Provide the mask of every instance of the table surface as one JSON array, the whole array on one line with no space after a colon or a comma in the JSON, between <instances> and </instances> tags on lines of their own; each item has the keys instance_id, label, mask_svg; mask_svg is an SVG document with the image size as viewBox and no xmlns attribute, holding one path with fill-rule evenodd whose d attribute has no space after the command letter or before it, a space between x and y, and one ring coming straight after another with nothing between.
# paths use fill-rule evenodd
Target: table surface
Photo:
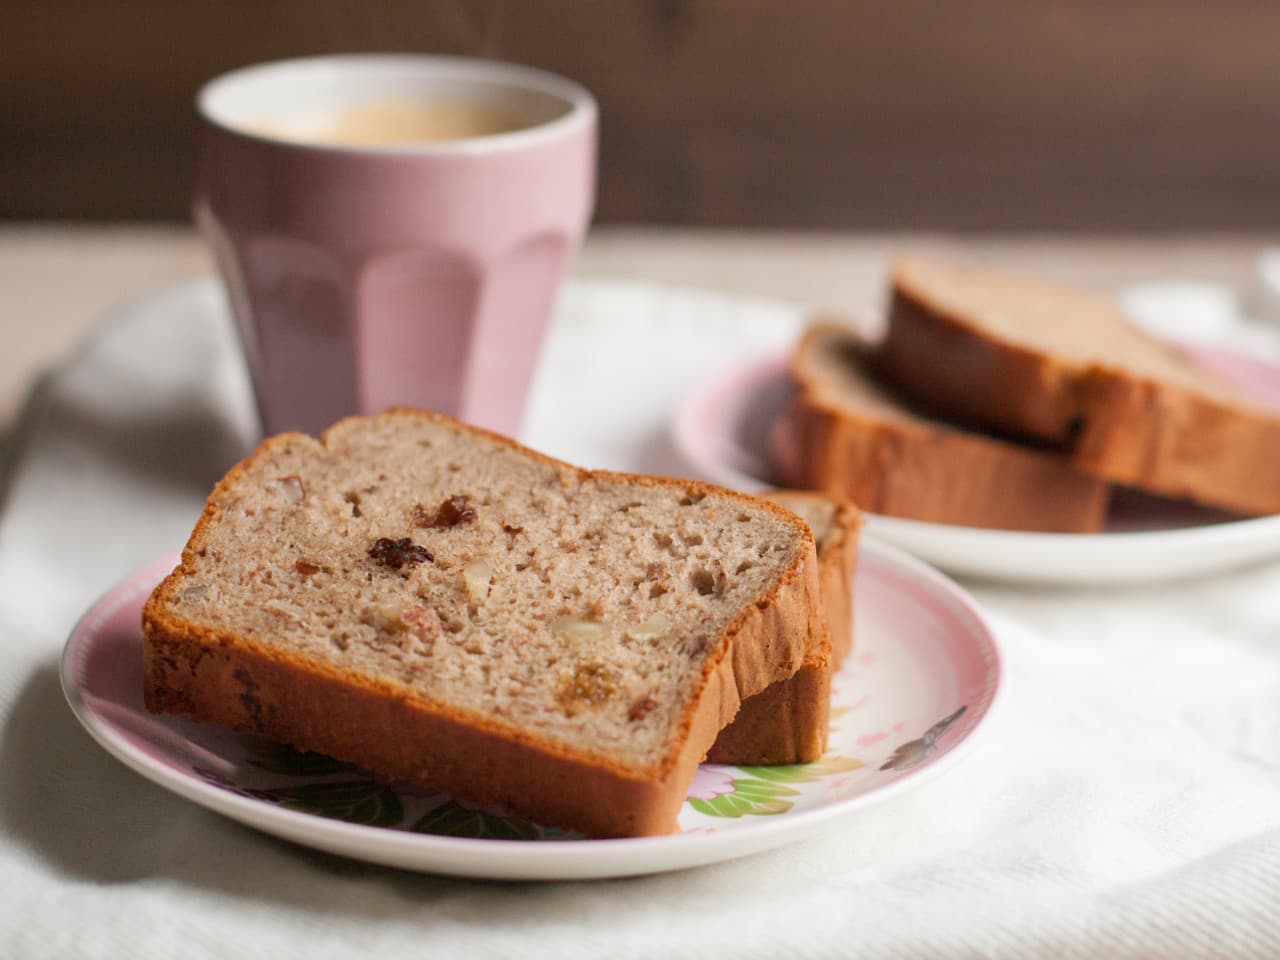
<instances>
[{"instance_id":1,"label":"table surface","mask_svg":"<svg viewBox=\"0 0 1280 960\"><path fill-rule=\"evenodd\" d=\"M473 884L365 867L266 840L159 791L108 757L74 724L58 687L57 653L76 616L120 574L182 540L214 476L243 448L226 405L232 350L210 327L165 314L102 336L40 394L17 468L8 477L0 537L0 634L6 645L6 672L0 676L0 864L0 956L107 955L215 957L246 942L273 956L321 959L359 951L389 958L420 955L426 942L443 955L617 956L774 956L787 939L805 956L957 956L1280 957L1276 894L1280 886L1280 609L1280 565L1273 563L1165 584L1101 587L968 583L1000 633L1008 683L983 747L950 774L803 843L749 860L639 881L568 885ZM609 229L594 233L575 267L578 276L643 279L864 311L876 308L892 251L905 247L956 250L1102 289L1161 278L1245 283L1266 237L1062 238L874 234L796 235ZM31 379L85 339L109 310L157 286L205 276L210 266L194 233L178 228L14 227L0 229L0 424L13 418ZM635 403L621 402L659 420L669 400ZM627 311L627 292L599 316ZM176 402L156 418L160 398Z\"/></svg>"},{"instance_id":2,"label":"table surface","mask_svg":"<svg viewBox=\"0 0 1280 960\"><path fill-rule=\"evenodd\" d=\"M1258 250L1275 237L1237 234L1147 237L996 236L913 233L796 233L609 227L593 231L573 268L576 277L644 280L772 297L808 305L860 312L876 310L883 291L886 266L895 251L913 248L954 251L1105 290L1133 282L1174 279L1245 283ZM148 289L209 274L213 266L196 232L184 226L9 225L0 226L0 433L12 422L24 395L41 370L68 354L106 314Z\"/></svg>"}]
</instances>

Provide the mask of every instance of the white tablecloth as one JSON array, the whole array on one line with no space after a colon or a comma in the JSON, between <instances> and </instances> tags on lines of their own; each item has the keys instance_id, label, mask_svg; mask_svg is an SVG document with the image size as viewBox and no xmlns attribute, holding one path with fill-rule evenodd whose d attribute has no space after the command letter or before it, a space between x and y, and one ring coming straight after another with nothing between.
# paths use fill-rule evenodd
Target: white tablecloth
<instances>
[{"instance_id":1,"label":"white tablecloth","mask_svg":"<svg viewBox=\"0 0 1280 960\"><path fill-rule=\"evenodd\" d=\"M184 541L210 485L254 442L247 388L220 302L211 285L164 294L109 321L76 358L42 382L22 419L0 519L0 730L0 957L175 957L549 957L1273 957L1280 956L1280 564L1257 567L1199 582L1089 590L971 585L998 623L1007 661L1007 698L977 750L948 775L790 847L717 866L633 880L533 885L466 882L399 872L321 854L266 837L166 793L111 759L78 727L60 694L56 665L63 641L82 610L116 579ZM562 305L530 420L529 440L552 453L590 465L677 471L664 422L682 388L723 361L789 340L796 318L778 307L634 286L600 284L572 289ZM618 391L617 363L650 371L644 390Z\"/></svg>"}]
</instances>

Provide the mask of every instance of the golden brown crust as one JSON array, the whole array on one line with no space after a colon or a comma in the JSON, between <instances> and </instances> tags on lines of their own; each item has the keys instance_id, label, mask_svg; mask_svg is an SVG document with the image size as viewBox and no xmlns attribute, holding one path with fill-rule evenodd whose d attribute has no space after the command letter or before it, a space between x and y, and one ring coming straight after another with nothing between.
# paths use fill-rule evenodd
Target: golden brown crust
<instances>
[{"instance_id":1,"label":"golden brown crust","mask_svg":"<svg viewBox=\"0 0 1280 960\"><path fill-rule=\"evenodd\" d=\"M846 500L838 500L830 534L823 542L819 551L819 579L825 613L830 631L834 669L838 670L851 653L855 642L854 623L854 577L856 570L861 524L861 513L854 504Z\"/></svg>"},{"instance_id":2,"label":"golden brown crust","mask_svg":"<svg viewBox=\"0 0 1280 960\"><path fill-rule=\"evenodd\" d=\"M501 803L520 815L602 837L673 832L690 778L719 731L737 713L741 700L794 673L804 660L815 636L823 631L815 550L807 525L780 507L706 484L581 470L441 415L401 410L388 415L425 417L463 432L484 434L528 456L587 479L618 479L644 486L668 486L743 500L757 508L762 504L790 525L805 548L772 589L740 613L707 659L698 696L691 698L665 756L653 768L639 769L425 697L409 688L367 676L339 673L328 665L279 650L257 648L244 639L186 622L172 612L175 591L193 567L222 495L234 487L249 465L283 442L317 442L295 434L267 440L243 463L233 468L215 488L174 572L157 587L144 608L145 694L149 709L232 725L428 785L476 802Z\"/></svg>"},{"instance_id":3,"label":"golden brown crust","mask_svg":"<svg viewBox=\"0 0 1280 960\"><path fill-rule=\"evenodd\" d=\"M1072 432L1074 415L1062 368L1045 357L1027 349L979 336L970 326L934 307L923 292L907 285L900 271L894 277L888 329L875 354L876 368L924 409L949 421L1064 445Z\"/></svg>"},{"instance_id":4,"label":"golden brown crust","mask_svg":"<svg viewBox=\"0 0 1280 960\"><path fill-rule=\"evenodd\" d=\"M766 492L763 496L789 507L807 501L818 507L832 510L829 526L821 534L816 533L819 580L825 616L829 627L834 669L838 669L851 652L853 644L853 580L856 570L862 519L860 509L849 500L810 490L781 489Z\"/></svg>"},{"instance_id":5,"label":"golden brown crust","mask_svg":"<svg viewBox=\"0 0 1280 960\"><path fill-rule=\"evenodd\" d=\"M708 762L735 765L766 765L814 762L826 752L829 727L830 689L833 670L829 645L819 655L805 662L792 677L777 682L743 702L742 709L732 723L721 731L706 758Z\"/></svg>"},{"instance_id":6,"label":"golden brown crust","mask_svg":"<svg viewBox=\"0 0 1280 960\"><path fill-rule=\"evenodd\" d=\"M888 331L877 357L881 370L915 400L951 418L1047 443L1064 450L1078 469L1110 481L1244 513L1280 513L1280 417L1258 407L1170 381L1136 375L1118 366L1073 363L1005 340L985 329L980 318L956 314L932 299L926 285L913 283L910 272L900 267L896 270ZM1152 339L1151 350L1169 350Z\"/></svg>"},{"instance_id":7,"label":"golden brown crust","mask_svg":"<svg viewBox=\"0 0 1280 960\"><path fill-rule=\"evenodd\" d=\"M1101 528L1109 494L1107 485L1072 468L1063 458L919 418L886 417L880 411L844 404L825 395L803 358L813 339L831 334L829 324L811 327L794 355L791 371L798 390L782 424L793 452L779 460L785 483L849 499L871 513L942 523L1005 529L1090 533Z\"/></svg>"},{"instance_id":8,"label":"golden brown crust","mask_svg":"<svg viewBox=\"0 0 1280 960\"><path fill-rule=\"evenodd\" d=\"M1071 445L1071 459L1080 469L1153 492L1247 514L1280 513L1280 418L1263 410L1229 404L1174 385L1125 378L1112 371L1091 369L1074 384L1078 427Z\"/></svg>"},{"instance_id":9,"label":"golden brown crust","mask_svg":"<svg viewBox=\"0 0 1280 960\"><path fill-rule=\"evenodd\" d=\"M829 530L818 541L819 582L828 631L813 647L810 657L792 677L775 683L761 693L744 700L737 716L720 733L706 759L711 762L729 764L786 764L816 761L827 751L831 679L853 647L853 585L861 519L858 509L851 503L808 491L775 491L764 496L778 498L782 504L807 499L830 505L834 511Z\"/></svg>"}]
</instances>

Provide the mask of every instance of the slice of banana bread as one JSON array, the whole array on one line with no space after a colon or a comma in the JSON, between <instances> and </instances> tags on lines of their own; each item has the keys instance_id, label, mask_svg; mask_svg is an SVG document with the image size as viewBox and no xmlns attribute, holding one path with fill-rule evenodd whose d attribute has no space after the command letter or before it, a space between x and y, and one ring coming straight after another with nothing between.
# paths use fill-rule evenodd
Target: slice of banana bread
<instances>
[{"instance_id":1,"label":"slice of banana bread","mask_svg":"<svg viewBox=\"0 0 1280 960\"><path fill-rule=\"evenodd\" d=\"M1063 449L1077 468L1107 480L1242 513L1280 513L1280 414L1128 323L1120 309L1107 298L974 265L922 258L905 258L893 271L893 298L887 336L877 355L877 366L913 400L944 416Z\"/></svg>"},{"instance_id":2,"label":"slice of banana bread","mask_svg":"<svg viewBox=\"0 0 1280 960\"><path fill-rule=\"evenodd\" d=\"M822 637L793 677L773 684L764 691L745 700L735 720L720 733L707 759L713 763L766 765L810 762L819 759L827 749L832 675L851 651L853 643L853 579L857 556L860 516L856 506L808 491L772 491L763 495L802 516L813 532L816 540L822 601L829 630L829 641Z\"/></svg>"},{"instance_id":3,"label":"slice of banana bread","mask_svg":"<svg viewBox=\"0 0 1280 960\"><path fill-rule=\"evenodd\" d=\"M948 524L1037 531L1086 532L1098 530L1104 518L1109 492L1106 484L1075 469L1064 457L962 429L924 415L879 380L872 367L870 350L849 327L820 321L808 329L792 355L791 372L798 392L778 427L778 469L787 485L824 491L851 499L868 512Z\"/></svg>"},{"instance_id":4,"label":"slice of banana bread","mask_svg":"<svg viewBox=\"0 0 1280 960\"><path fill-rule=\"evenodd\" d=\"M834 668L838 669L851 652L854 643L853 614L853 579L856 568L861 521L860 510L851 502L811 491L775 490L764 493L764 497L780 504L803 518L814 534L817 550L822 601L830 630Z\"/></svg>"},{"instance_id":5,"label":"slice of banana bread","mask_svg":"<svg viewBox=\"0 0 1280 960\"><path fill-rule=\"evenodd\" d=\"M501 805L524 817L602 837L671 832L696 766L742 701L797 671L823 626L812 535L801 519L774 504L701 484L579 470L440 415L397 411L336 424L320 441L295 433L272 438L217 485L176 569L154 592L144 610L146 700L149 708L235 726L484 803Z\"/></svg>"}]
</instances>

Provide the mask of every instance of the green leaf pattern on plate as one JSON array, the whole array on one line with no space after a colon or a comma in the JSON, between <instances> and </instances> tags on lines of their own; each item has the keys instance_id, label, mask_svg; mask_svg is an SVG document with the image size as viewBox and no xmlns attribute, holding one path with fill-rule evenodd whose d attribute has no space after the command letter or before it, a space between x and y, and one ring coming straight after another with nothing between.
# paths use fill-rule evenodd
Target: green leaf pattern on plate
<instances>
[{"instance_id":1,"label":"green leaf pattern on plate","mask_svg":"<svg viewBox=\"0 0 1280 960\"><path fill-rule=\"evenodd\" d=\"M349 822L374 826L395 826L403 819L404 809L399 797L388 786L369 779L330 781L247 791L251 795L277 804L285 808Z\"/></svg>"},{"instance_id":2,"label":"green leaf pattern on plate","mask_svg":"<svg viewBox=\"0 0 1280 960\"><path fill-rule=\"evenodd\" d=\"M738 778L733 780L733 791L708 800L697 798L690 799L688 803L696 811L711 816L737 818L746 815L765 815L783 813L791 809L793 802L785 798L797 795L797 791L776 783L752 778Z\"/></svg>"},{"instance_id":3,"label":"green leaf pattern on plate","mask_svg":"<svg viewBox=\"0 0 1280 960\"><path fill-rule=\"evenodd\" d=\"M798 796L799 792L787 785L817 781L823 777L856 770L864 765L859 760L834 753L829 753L814 763L770 766L744 766L735 768L746 776L732 778L732 789L713 798L692 798L687 802L692 809L709 816L736 818L746 815L771 815L785 813L793 808L794 802L791 798Z\"/></svg>"},{"instance_id":4,"label":"green leaf pattern on plate","mask_svg":"<svg viewBox=\"0 0 1280 960\"><path fill-rule=\"evenodd\" d=\"M312 752L301 752L285 745L263 740L256 748L255 755L247 759L249 764L264 771L283 775L304 777L322 775L340 775L355 772L358 768L323 754Z\"/></svg>"},{"instance_id":5,"label":"green leaf pattern on plate","mask_svg":"<svg viewBox=\"0 0 1280 960\"><path fill-rule=\"evenodd\" d=\"M426 813L408 828L415 832L458 837L515 840L536 840L551 833L530 822L516 818L500 816L466 806L452 800L447 800Z\"/></svg>"}]
</instances>

